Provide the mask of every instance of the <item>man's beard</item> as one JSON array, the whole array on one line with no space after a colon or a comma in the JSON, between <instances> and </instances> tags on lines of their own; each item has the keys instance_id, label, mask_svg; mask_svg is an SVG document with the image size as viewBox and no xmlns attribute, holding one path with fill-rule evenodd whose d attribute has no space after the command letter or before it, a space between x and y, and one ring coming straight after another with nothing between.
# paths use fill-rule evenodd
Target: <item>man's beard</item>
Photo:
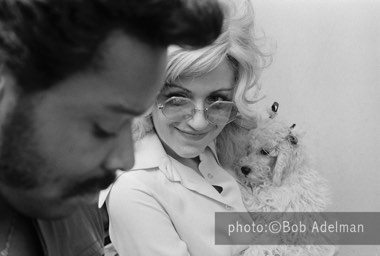
<instances>
[{"instance_id":1,"label":"man's beard","mask_svg":"<svg viewBox=\"0 0 380 256\"><path fill-rule=\"evenodd\" d=\"M0 140L0 182L14 188L29 189L33 189L43 182L42 172L40 171L46 169L46 162L43 157L39 154L36 144L36 138L35 125L33 121L35 105L31 97L20 97L18 100L12 111L8 113L2 126Z\"/></svg>"},{"instance_id":2,"label":"man's beard","mask_svg":"<svg viewBox=\"0 0 380 256\"><path fill-rule=\"evenodd\" d=\"M42 153L38 144L39 133L37 133L38 125L35 120L35 111L38 105L36 97L30 96L20 98L11 112L7 114L5 121L2 127L0 139L0 183L16 189L29 190L39 187L51 181L53 174L62 175L54 164ZM105 189L115 180L116 176L114 172L106 171L103 177L96 177L90 178L79 183L70 182L68 187L63 188L61 197L67 198L86 193L94 190Z\"/></svg>"}]
</instances>

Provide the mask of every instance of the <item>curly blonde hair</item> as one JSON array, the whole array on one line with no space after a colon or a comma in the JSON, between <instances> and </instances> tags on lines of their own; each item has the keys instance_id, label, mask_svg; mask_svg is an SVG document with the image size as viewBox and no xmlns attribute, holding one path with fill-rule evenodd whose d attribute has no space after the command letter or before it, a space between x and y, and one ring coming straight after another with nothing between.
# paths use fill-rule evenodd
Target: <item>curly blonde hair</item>
<instances>
[{"instance_id":1,"label":"curly blonde hair","mask_svg":"<svg viewBox=\"0 0 380 256\"><path fill-rule=\"evenodd\" d=\"M220 154L223 159L233 154L231 153L238 148L237 142L232 135L237 134L242 120L256 120L256 114L253 110L252 105L260 99L260 89L259 80L262 70L270 64L272 55L264 54L257 45L254 30L254 16L252 4L250 0L220 0L225 15L222 33L213 44L203 48L195 50L176 47L169 47L168 62L166 73L166 83L170 84L182 78L198 77L208 73L215 69L222 61L227 60L234 73L234 91L233 102L237 105L240 115L239 119L225 126L225 127L217 139L217 147L225 149ZM133 128L135 139L140 139L147 133L154 130L151 118L151 109L144 117L136 120ZM247 90L254 90L250 94L252 98L247 97Z\"/></svg>"}]
</instances>

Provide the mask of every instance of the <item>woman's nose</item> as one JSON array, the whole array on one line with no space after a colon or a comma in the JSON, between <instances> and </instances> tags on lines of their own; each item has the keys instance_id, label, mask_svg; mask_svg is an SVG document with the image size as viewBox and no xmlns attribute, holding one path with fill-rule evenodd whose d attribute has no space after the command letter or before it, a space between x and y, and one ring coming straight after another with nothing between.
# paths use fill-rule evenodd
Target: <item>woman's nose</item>
<instances>
[{"instance_id":1,"label":"woman's nose","mask_svg":"<svg viewBox=\"0 0 380 256\"><path fill-rule=\"evenodd\" d=\"M194 129L199 131L205 129L209 124L209 122L206 117L203 104L196 107L198 108L194 110L195 112L192 118L188 121L188 125Z\"/></svg>"}]
</instances>

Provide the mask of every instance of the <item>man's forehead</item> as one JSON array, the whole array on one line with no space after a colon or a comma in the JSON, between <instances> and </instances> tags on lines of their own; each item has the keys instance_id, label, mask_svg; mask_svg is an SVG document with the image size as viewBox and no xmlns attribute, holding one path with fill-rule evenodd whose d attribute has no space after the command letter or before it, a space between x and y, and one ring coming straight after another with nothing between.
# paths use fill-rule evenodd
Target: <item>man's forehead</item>
<instances>
[{"instance_id":1,"label":"man's forehead","mask_svg":"<svg viewBox=\"0 0 380 256\"><path fill-rule=\"evenodd\" d=\"M101 46L98 50L98 54L102 56L101 60L108 66L113 66L115 63L115 61L111 59L124 60L129 60L135 62L136 60L139 62L143 62L147 59L154 57L154 58L159 59L165 57L165 64L166 60L167 48L163 47L155 46L150 45L129 34L119 30L113 30L107 37L103 42Z\"/></svg>"},{"instance_id":2,"label":"man's forehead","mask_svg":"<svg viewBox=\"0 0 380 256\"><path fill-rule=\"evenodd\" d=\"M117 114L127 115L132 116L138 116L144 113L145 109L141 110L134 109L133 106L129 106L124 104L114 103L109 103L111 104L106 104L104 107L106 111L111 112Z\"/></svg>"},{"instance_id":3,"label":"man's forehead","mask_svg":"<svg viewBox=\"0 0 380 256\"><path fill-rule=\"evenodd\" d=\"M113 99L106 99L105 108L115 113L123 113L135 116L140 115L148 108L152 105L159 91L162 87L165 74L166 62L166 48L157 47L153 47L129 35L116 31L110 35L103 46L101 50L100 66L101 70L95 71L95 75L101 84L105 86L104 90L112 93Z\"/></svg>"}]
</instances>

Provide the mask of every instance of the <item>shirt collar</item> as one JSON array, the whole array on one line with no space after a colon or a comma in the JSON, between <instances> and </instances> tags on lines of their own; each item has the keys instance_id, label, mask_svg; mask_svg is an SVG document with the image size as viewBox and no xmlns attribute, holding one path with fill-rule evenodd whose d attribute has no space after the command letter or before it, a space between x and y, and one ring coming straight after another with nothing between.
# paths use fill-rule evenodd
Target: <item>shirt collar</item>
<instances>
[{"instance_id":1,"label":"shirt collar","mask_svg":"<svg viewBox=\"0 0 380 256\"><path fill-rule=\"evenodd\" d=\"M169 180L176 181L180 181L181 179L177 172L173 170L172 165L174 159L168 156L158 136L154 133L150 133L140 140L135 143L135 164L131 170L147 169L154 168L159 168L166 175ZM219 165L220 165L217 155L215 142L212 142L205 150L206 153L208 147L212 153L212 155ZM201 157L204 152L199 156Z\"/></svg>"},{"instance_id":2,"label":"shirt collar","mask_svg":"<svg viewBox=\"0 0 380 256\"><path fill-rule=\"evenodd\" d=\"M135 163L131 170L146 169L154 168L159 167L162 161L164 163L168 162L163 160L168 157L157 135L153 134L147 134L141 139L134 143L134 149L135 153L134 155ZM98 207L101 208L105 202L114 184L113 182L109 187L101 191L100 190L98 201ZM116 180L126 172L120 170L116 171L116 176L117 176Z\"/></svg>"},{"instance_id":3,"label":"shirt collar","mask_svg":"<svg viewBox=\"0 0 380 256\"><path fill-rule=\"evenodd\" d=\"M216 144L214 140L208 147L211 151L213 155L213 156L219 165L220 165L220 163L217 155L216 148Z\"/></svg>"},{"instance_id":4,"label":"shirt collar","mask_svg":"<svg viewBox=\"0 0 380 256\"><path fill-rule=\"evenodd\" d=\"M150 133L138 141L134 143L135 154L134 159L135 157L135 163L131 170L143 169L147 169L159 167L160 164L168 157L166 152L161 142L158 137L155 133Z\"/></svg>"},{"instance_id":5,"label":"shirt collar","mask_svg":"<svg viewBox=\"0 0 380 256\"><path fill-rule=\"evenodd\" d=\"M134 157L135 159L135 163L131 170L131 171L144 169L159 168L169 180L173 181L177 181L181 182L184 178L192 180L192 177L182 177L185 175L179 173L176 171L177 165L181 163L168 156L158 136L154 133L150 133L138 141L134 145L135 153ZM108 188L100 192L99 197L98 203L99 209L103 205L107 198L109 193L112 188L113 184L111 184ZM219 165L219 163L216 152L216 146L213 141L208 147L212 153L213 156ZM117 179L125 172L121 171L117 171ZM204 152L199 156L202 158ZM194 173L189 171L189 174L196 174Z\"/></svg>"}]
</instances>

